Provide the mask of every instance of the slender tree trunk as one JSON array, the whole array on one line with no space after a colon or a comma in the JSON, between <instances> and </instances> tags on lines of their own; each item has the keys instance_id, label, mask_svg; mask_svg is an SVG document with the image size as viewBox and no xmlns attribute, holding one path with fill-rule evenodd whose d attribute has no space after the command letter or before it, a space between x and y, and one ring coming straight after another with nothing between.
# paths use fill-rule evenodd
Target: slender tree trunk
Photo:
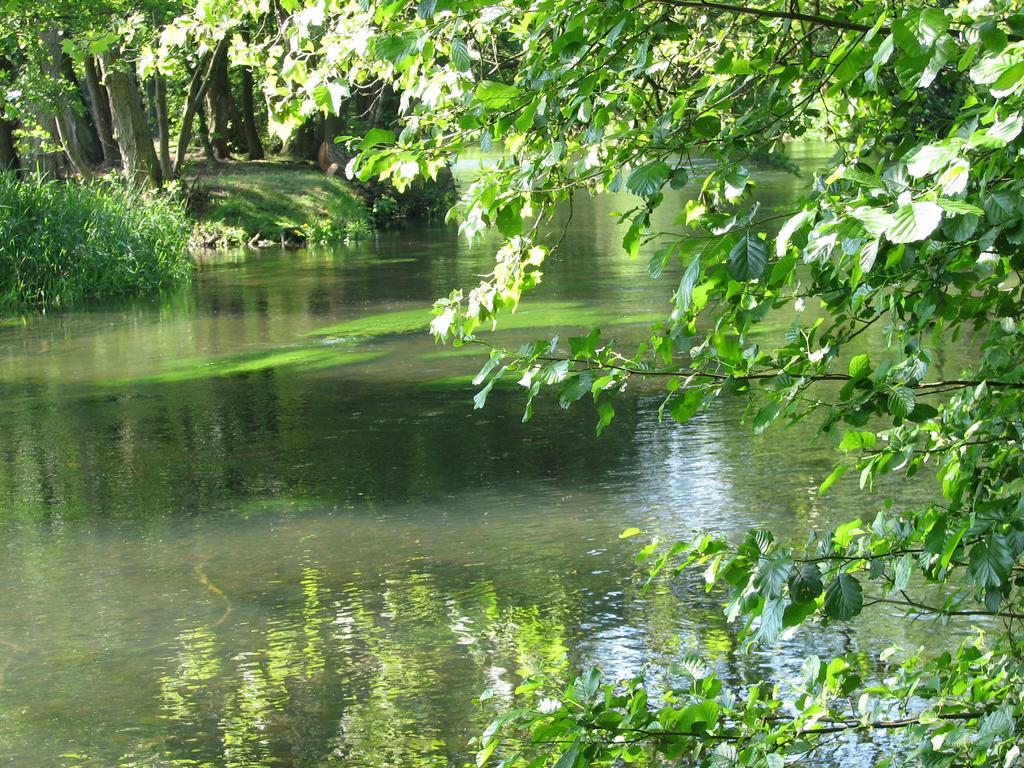
<instances>
[{"instance_id":1,"label":"slender tree trunk","mask_svg":"<svg viewBox=\"0 0 1024 768\"><path fill-rule=\"evenodd\" d=\"M73 90L73 95L68 106L69 113L76 126L76 133L86 157L91 165L99 165L104 159L102 149L97 130L85 107L88 102L87 95L75 70L71 58L61 50L60 55L61 67L65 80Z\"/></svg>"},{"instance_id":2,"label":"slender tree trunk","mask_svg":"<svg viewBox=\"0 0 1024 768\"><path fill-rule=\"evenodd\" d=\"M174 160L173 171L175 176L180 175L192 137L194 123L197 112L201 111L202 100L204 93L204 85L207 79L204 74L205 68L201 63L192 74L186 95L182 113L181 124L178 136Z\"/></svg>"},{"instance_id":3,"label":"slender tree trunk","mask_svg":"<svg viewBox=\"0 0 1024 768\"><path fill-rule=\"evenodd\" d=\"M178 139L173 168L175 175L180 174L191 141L194 121L197 114L200 118L200 134L207 159L212 159L212 148L207 151L209 141L202 109L203 101L209 86L212 69L218 55L226 55L228 40L226 36L220 41L212 54L205 63L198 66L192 74L183 110L180 133Z\"/></svg>"},{"instance_id":4,"label":"slender tree trunk","mask_svg":"<svg viewBox=\"0 0 1024 768\"><path fill-rule=\"evenodd\" d=\"M245 66L242 70L241 115L242 123L248 150L248 159L253 160L260 160L266 156L256 123L254 104L254 90L252 70Z\"/></svg>"},{"instance_id":5,"label":"slender tree trunk","mask_svg":"<svg viewBox=\"0 0 1024 768\"><path fill-rule=\"evenodd\" d=\"M102 53L100 59L104 82L109 95L112 116L123 165L124 175L132 186L160 186L163 180L159 163L146 120L142 99L132 73L122 68L116 51Z\"/></svg>"},{"instance_id":6,"label":"slender tree trunk","mask_svg":"<svg viewBox=\"0 0 1024 768\"><path fill-rule=\"evenodd\" d=\"M79 126L72 113L69 95L63 92L58 94L52 113L53 119L48 126L53 137L63 149L75 171L85 180L91 180L94 176L79 131ZM63 52L61 48L58 32L52 29L44 32L41 36L46 52L44 70L53 86L60 88L63 80L62 63Z\"/></svg>"},{"instance_id":7,"label":"slender tree trunk","mask_svg":"<svg viewBox=\"0 0 1024 768\"><path fill-rule=\"evenodd\" d=\"M66 110L58 110L54 122L56 130L56 136L75 171L86 181L93 180L95 176L81 143L77 125Z\"/></svg>"},{"instance_id":8,"label":"slender tree trunk","mask_svg":"<svg viewBox=\"0 0 1024 768\"><path fill-rule=\"evenodd\" d=\"M205 159L209 162L216 162L216 155L212 144L210 140L205 107L201 107L198 114L199 130Z\"/></svg>"},{"instance_id":9,"label":"slender tree trunk","mask_svg":"<svg viewBox=\"0 0 1024 768\"><path fill-rule=\"evenodd\" d=\"M121 161L119 150L113 134L113 126L108 95L106 89L101 82L94 57L87 56L84 63L85 78L87 90L89 94L90 106L102 150L104 164L110 167L117 167Z\"/></svg>"},{"instance_id":10,"label":"slender tree trunk","mask_svg":"<svg viewBox=\"0 0 1024 768\"><path fill-rule=\"evenodd\" d=\"M230 81L228 75L227 47L222 48L218 46L213 58L206 99L206 104L209 121L208 134L217 161L230 159L228 140L230 131L229 122Z\"/></svg>"},{"instance_id":11,"label":"slender tree trunk","mask_svg":"<svg viewBox=\"0 0 1024 768\"><path fill-rule=\"evenodd\" d=\"M166 180L173 176L173 170L171 162L169 143L169 120L166 95L166 81L164 76L158 73L155 77L154 97L156 112L156 118L158 130L159 158L162 175Z\"/></svg>"}]
</instances>

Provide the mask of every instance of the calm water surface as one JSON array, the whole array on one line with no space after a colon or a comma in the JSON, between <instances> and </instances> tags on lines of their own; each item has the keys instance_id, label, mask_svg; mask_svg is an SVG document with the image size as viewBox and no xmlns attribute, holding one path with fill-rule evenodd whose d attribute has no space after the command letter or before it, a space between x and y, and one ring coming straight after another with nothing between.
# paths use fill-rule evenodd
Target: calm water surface
<instances>
[{"instance_id":1,"label":"calm water surface","mask_svg":"<svg viewBox=\"0 0 1024 768\"><path fill-rule=\"evenodd\" d=\"M487 688L505 696L525 673L553 666L566 654L574 667L598 662L609 675L646 673L658 684L675 657L692 650L708 655L734 684L792 674L804 653L864 652L865 665L887 642L917 643L928 632L873 613L871 630L807 631L762 654L744 658L716 599L685 583L640 594L632 557L636 544L617 537L629 525L681 536L701 526L738 535L762 525L799 537L834 520L873 515L882 495L866 499L841 483L826 499L815 495L833 457L809 425L754 438L735 402L724 401L687 426L658 424L656 393L636 389L619 400L614 426L598 440L587 404L565 413L549 400L523 425L518 394L496 391L485 410L473 412L467 377L481 359L438 347L417 328L432 300L488 271L494 240L468 246L446 227L419 227L331 251L245 253L205 258L192 285L157 302L39 317L0 330L0 765L48 768L131 766L460 766L473 755L469 741L489 718L475 699ZM609 214L630 204L624 197L577 204L562 251L545 269L545 282L498 341L569 334L596 323L616 338L636 337L663 312L679 273L649 279L645 257L631 263L617 249L622 234ZM781 205L806 183L779 171L757 174L765 205ZM877 746L848 742L837 746L830 760L869 764ZM813 168L822 155L805 149L800 163Z\"/></svg>"}]
</instances>

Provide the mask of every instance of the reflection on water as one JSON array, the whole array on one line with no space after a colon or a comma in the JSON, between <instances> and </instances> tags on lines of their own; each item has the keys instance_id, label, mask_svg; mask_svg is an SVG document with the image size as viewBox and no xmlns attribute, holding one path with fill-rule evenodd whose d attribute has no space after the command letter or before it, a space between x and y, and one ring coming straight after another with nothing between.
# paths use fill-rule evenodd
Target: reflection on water
<instances>
[{"instance_id":1,"label":"reflection on water","mask_svg":"<svg viewBox=\"0 0 1024 768\"><path fill-rule=\"evenodd\" d=\"M524 675L568 660L575 666L597 662L611 675L648 672L655 687L672 683L672 661L688 651L705 654L734 685L792 674L804 653L858 652L869 667L874 652L889 641L920 642L927 630L873 615L873 633L807 631L754 658L742 656L716 598L689 581L641 594L634 578L633 543L617 539L622 528L636 525L676 536L703 526L737 535L760 524L797 535L841 517L871 516L881 497L866 501L842 483L824 500L815 494L832 456L808 424L754 438L732 401L684 426L657 425L658 397L639 388L621 399L614 428L598 441L586 404L568 414L547 402L526 425L515 393L497 392L483 412L473 412L464 378L480 361L436 346L419 329L422 309L453 286L472 284L487 268L494 242L469 247L447 228L419 228L390 233L368 244L325 252L238 254L207 259L192 286L153 302L31 319L25 326L0 326L0 581L0 766L457 766L471 759L470 740ZM545 282L501 341L570 332L596 321L618 338L638 337L646 317L660 314L679 274L649 280L644 257L633 263L618 254L614 212L624 200L608 198L577 205L562 251L546 268ZM805 182L777 171L760 176L764 205L782 204ZM851 743L836 759L870 764L870 751ZM357 319L384 314L382 319L369 331Z\"/></svg>"}]
</instances>

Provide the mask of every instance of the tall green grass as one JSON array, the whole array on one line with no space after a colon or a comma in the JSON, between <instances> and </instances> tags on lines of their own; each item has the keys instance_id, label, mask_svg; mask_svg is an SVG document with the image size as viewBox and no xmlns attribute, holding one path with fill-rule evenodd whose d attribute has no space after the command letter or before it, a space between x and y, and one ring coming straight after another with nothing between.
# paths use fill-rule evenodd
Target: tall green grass
<instances>
[{"instance_id":1,"label":"tall green grass","mask_svg":"<svg viewBox=\"0 0 1024 768\"><path fill-rule=\"evenodd\" d=\"M177 283L189 275L193 267L186 251L191 225L182 203L163 197L148 197L110 182L88 184L36 179L17 180L12 174L0 173L0 307L58 308L87 301L142 294Z\"/></svg>"}]
</instances>

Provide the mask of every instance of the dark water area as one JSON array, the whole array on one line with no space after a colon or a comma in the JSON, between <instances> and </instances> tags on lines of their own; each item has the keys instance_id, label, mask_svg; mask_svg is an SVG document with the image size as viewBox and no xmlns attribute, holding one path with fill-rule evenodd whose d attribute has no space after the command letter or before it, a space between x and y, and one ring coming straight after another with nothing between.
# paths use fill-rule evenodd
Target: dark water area
<instances>
[{"instance_id":1,"label":"dark water area","mask_svg":"<svg viewBox=\"0 0 1024 768\"><path fill-rule=\"evenodd\" d=\"M793 675L806 653L861 652L867 666L884 645L922 643L930 630L873 612L869 629L805 630L758 654L743 656L718 598L689 580L641 593L633 557L638 543L618 539L632 525L673 537L704 527L738 536L757 526L802 540L809 530L860 515L869 520L888 495L905 503L930 490L893 485L866 496L845 479L825 498L816 493L836 456L810 423L754 437L737 401L724 400L686 426L657 422L658 392L636 386L617 401L617 419L601 439L594 436L595 413L585 402L566 413L546 399L524 425L519 393L496 390L483 411L473 411L471 377L483 358L438 346L420 329L432 300L487 273L496 240L468 244L448 227L408 227L362 243L322 251L239 253L202 257L194 283L156 301L37 317L0 330L0 765L52 767L169 766L462 766L490 713L474 700L488 688L504 700L524 674L553 667L566 655L572 668L598 663L609 676L648 674L655 687L671 682L673 660L690 651L705 654L734 684ZM629 200L611 197L577 203L562 249L546 266L544 282L495 341L570 335L595 324L620 339L640 338L648 322L665 315L678 272L650 280L645 256L630 262L620 251L621 232L611 214ZM803 178L765 169L756 175L765 207L784 205L808 182ZM878 745L838 742L831 764L870 765ZM806 172L822 160L821 150L802 148L796 157ZM783 333L791 315L765 331Z\"/></svg>"}]
</instances>

